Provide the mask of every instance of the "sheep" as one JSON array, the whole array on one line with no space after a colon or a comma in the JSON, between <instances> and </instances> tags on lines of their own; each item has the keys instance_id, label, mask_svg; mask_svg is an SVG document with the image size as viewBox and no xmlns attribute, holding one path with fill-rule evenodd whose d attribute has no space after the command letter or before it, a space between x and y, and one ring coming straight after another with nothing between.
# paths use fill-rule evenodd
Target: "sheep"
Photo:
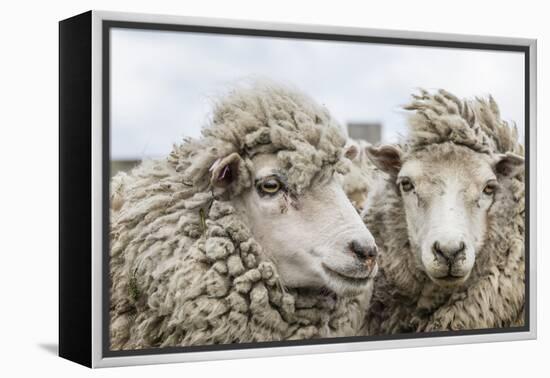
<instances>
[{"instance_id":1,"label":"sheep","mask_svg":"<svg viewBox=\"0 0 550 378\"><path fill-rule=\"evenodd\" d=\"M374 239L345 195L340 178L349 168L349 160L343 155L345 140L330 113L299 91L271 83L257 83L236 88L215 103L212 118L203 129L201 139L187 139L175 147L166 159L145 162L130 172L117 175L111 181L110 253L110 347L114 350L352 336L362 328L377 268Z\"/></svg>"},{"instance_id":2,"label":"sheep","mask_svg":"<svg viewBox=\"0 0 550 378\"><path fill-rule=\"evenodd\" d=\"M518 141L517 128L501 120L498 106L492 97L463 101L443 90L433 93L421 91L405 109L414 111L409 120L410 134L402 144L367 148L373 162L388 174L386 189L376 194L365 213L365 220L380 248L379 265L380 271L375 281L375 289L365 325L369 335L415 332L447 331L520 326L524 324L525 276L524 243L525 239L524 148Z\"/></svg>"},{"instance_id":3,"label":"sheep","mask_svg":"<svg viewBox=\"0 0 550 378\"><path fill-rule=\"evenodd\" d=\"M343 177L343 187L346 194L358 212L362 213L368 205L368 201L381 186L383 172L377 169L368 157L366 149L372 145L368 142L363 140L356 140L349 138L345 146L344 154L352 163L349 167L348 171Z\"/></svg>"}]
</instances>

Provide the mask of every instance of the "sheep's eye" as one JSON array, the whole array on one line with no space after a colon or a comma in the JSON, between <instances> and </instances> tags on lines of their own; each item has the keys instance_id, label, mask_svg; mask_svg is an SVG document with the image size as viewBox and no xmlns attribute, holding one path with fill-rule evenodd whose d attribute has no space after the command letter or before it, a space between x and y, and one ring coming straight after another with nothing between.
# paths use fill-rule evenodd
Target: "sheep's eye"
<instances>
[{"instance_id":1,"label":"sheep's eye","mask_svg":"<svg viewBox=\"0 0 550 378\"><path fill-rule=\"evenodd\" d=\"M483 193L486 195L493 195L495 192L497 188L497 183L495 182L491 182L487 183L483 190Z\"/></svg>"},{"instance_id":2,"label":"sheep's eye","mask_svg":"<svg viewBox=\"0 0 550 378\"><path fill-rule=\"evenodd\" d=\"M263 193L272 195L278 192L282 187L281 183L275 178L270 178L268 179L263 181L259 183L258 188Z\"/></svg>"},{"instance_id":3,"label":"sheep's eye","mask_svg":"<svg viewBox=\"0 0 550 378\"><path fill-rule=\"evenodd\" d=\"M409 192L414 189L414 186L410 179L406 178L404 178L400 181L401 189L405 192Z\"/></svg>"}]
</instances>

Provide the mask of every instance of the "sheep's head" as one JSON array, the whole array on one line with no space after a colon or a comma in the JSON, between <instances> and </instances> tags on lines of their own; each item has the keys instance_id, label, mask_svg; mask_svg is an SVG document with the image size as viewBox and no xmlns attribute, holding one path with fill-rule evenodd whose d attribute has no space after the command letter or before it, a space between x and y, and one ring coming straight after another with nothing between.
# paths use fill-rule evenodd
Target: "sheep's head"
<instances>
[{"instance_id":1,"label":"sheep's head","mask_svg":"<svg viewBox=\"0 0 550 378\"><path fill-rule=\"evenodd\" d=\"M254 237L262 246L266 256L275 262L284 285L291 287L327 288L338 294L355 294L365 288L377 271L376 256L377 252L374 240L343 191L339 178L331 175L314 179L309 187L300 192L293 191L287 172L274 155L262 154L252 158L254 186L234 200L235 207L245 214Z\"/></svg>"},{"instance_id":2,"label":"sheep's head","mask_svg":"<svg viewBox=\"0 0 550 378\"><path fill-rule=\"evenodd\" d=\"M409 240L418 265L433 281L442 286L451 287L462 284L470 276L477 255L486 240L486 232L497 219L492 215L506 196L509 179L521 174L524 168L524 158L512 152L522 153L523 149L518 142L517 130L501 120L497 103L490 97L486 100L480 98L462 101L448 92L441 90L434 94L422 90L405 109L414 111L409 120L410 134L403 148L388 145L367 150L375 164L390 175L390 179L401 197L405 213Z\"/></svg>"},{"instance_id":3,"label":"sheep's head","mask_svg":"<svg viewBox=\"0 0 550 378\"><path fill-rule=\"evenodd\" d=\"M371 162L367 155L366 149L371 146L367 141L348 139L344 154L351 162L349 166L349 172L344 175L343 183L345 192L355 208L361 213L367 206L368 200L375 191L380 181L378 177L380 173Z\"/></svg>"},{"instance_id":4,"label":"sheep's head","mask_svg":"<svg viewBox=\"0 0 550 378\"><path fill-rule=\"evenodd\" d=\"M342 187L341 174L345 172L348 161L344 154L345 140L336 124L327 111L299 93L276 87L269 86L236 92L220 103L214 114L213 123L204 130L205 139L197 145L175 154L174 158L183 157L180 169L184 169L187 182L204 191L212 191L216 197L230 201L247 222L255 240L262 246L262 257L274 261L283 284L288 287L326 289L340 295L356 294L366 288L377 271L376 255L377 249L372 236L347 198ZM209 171L203 168L209 163Z\"/></svg>"},{"instance_id":5,"label":"sheep's head","mask_svg":"<svg viewBox=\"0 0 550 378\"><path fill-rule=\"evenodd\" d=\"M377 166L389 174L401 197L405 212L409 239L419 267L436 283L442 286L449 287L462 284L469 276L474 265L477 253L483 246L488 225L491 220L491 210L495 202L499 200L500 185L503 181L520 173L523 169L523 157L511 153L492 155L477 152L469 148L451 143L429 145L417 151L404 152L400 148L389 145L368 149L370 156Z\"/></svg>"}]
</instances>

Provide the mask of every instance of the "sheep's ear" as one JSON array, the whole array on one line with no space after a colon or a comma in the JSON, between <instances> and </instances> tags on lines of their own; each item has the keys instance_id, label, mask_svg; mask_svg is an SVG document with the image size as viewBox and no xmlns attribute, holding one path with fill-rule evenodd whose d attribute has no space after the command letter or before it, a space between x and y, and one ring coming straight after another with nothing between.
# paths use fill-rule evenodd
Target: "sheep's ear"
<instances>
[{"instance_id":1,"label":"sheep's ear","mask_svg":"<svg viewBox=\"0 0 550 378\"><path fill-rule=\"evenodd\" d=\"M211 176L211 183L214 187L218 187L223 188L227 187L236 180L239 170L241 159L238 153L233 153L226 157L218 159L210 168Z\"/></svg>"},{"instance_id":2,"label":"sheep's ear","mask_svg":"<svg viewBox=\"0 0 550 378\"><path fill-rule=\"evenodd\" d=\"M357 158L359 154L359 150L357 146L353 143L348 141L344 148L344 156L350 160L352 161L356 159Z\"/></svg>"},{"instance_id":3,"label":"sheep's ear","mask_svg":"<svg viewBox=\"0 0 550 378\"><path fill-rule=\"evenodd\" d=\"M493 164L493 168L497 175L508 177L513 177L523 172L525 167L524 161L524 157L509 152L505 154L498 154Z\"/></svg>"},{"instance_id":4,"label":"sheep's ear","mask_svg":"<svg viewBox=\"0 0 550 378\"><path fill-rule=\"evenodd\" d=\"M366 148L366 152L369 157L376 167L389 174L393 176L397 176L401 168L402 163L401 160L401 151L396 147L392 145L383 145L379 147L370 146Z\"/></svg>"}]
</instances>

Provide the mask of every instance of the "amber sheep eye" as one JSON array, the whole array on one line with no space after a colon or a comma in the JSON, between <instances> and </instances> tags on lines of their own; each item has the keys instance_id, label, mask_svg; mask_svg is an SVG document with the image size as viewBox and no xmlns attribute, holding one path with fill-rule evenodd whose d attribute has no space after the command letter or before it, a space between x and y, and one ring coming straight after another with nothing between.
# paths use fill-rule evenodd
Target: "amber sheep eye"
<instances>
[{"instance_id":1,"label":"amber sheep eye","mask_svg":"<svg viewBox=\"0 0 550 378\"><path fill-rule=\"evenodd\" d=\"M414 189L414 186L410 179L406 178L403 178L400 182L401 189L405 192L409 192Z\"/></svg>"},{"instance_id":2,"label":"amber sheep eye","mask_svg":"<svg viewBox=\"0 0 550 378\"><path fill-rule=\"evenodd\" d=\"M497 188L497 184L494 182L491 182L487 183L483 190L483 193L486 195L493 195L495 192Z\"/></svg>"},{"instance_id":3,"label":"amber sheep eye","mask_svg":"<svg viewBox=\"0 0 550 378\"><path fill-rule=\"evenodd\" d=\"M276 179L275 178L271 178L261 182L258 187L259 188L261 192L272 195L276 193L280 190L282 186L280 182Z\"/></svg>"}]
</instances>

